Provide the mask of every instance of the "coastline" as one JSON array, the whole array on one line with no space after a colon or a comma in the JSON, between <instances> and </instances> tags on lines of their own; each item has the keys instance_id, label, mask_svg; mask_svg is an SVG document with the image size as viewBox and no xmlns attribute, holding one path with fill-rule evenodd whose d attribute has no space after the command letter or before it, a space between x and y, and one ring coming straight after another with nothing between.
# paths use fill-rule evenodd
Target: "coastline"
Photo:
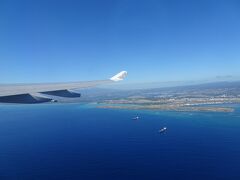
<instances>
[{"instance_id":1,"label":"coastline","mask_svg":"<svg viewBox=\"0 0 240 180\"><path fill-rule=\"evenodd\" d=\"M115 104L107 105L109 104L100 105L96 107L98 108L105 109L118 109L137 110L148 110L163 111L167 111L186 112L234 112L235 109L231 107L220 107L202 106L182 106L164 105L129 105L125 104L123 105Z\"/></svg>"}]
</instances>

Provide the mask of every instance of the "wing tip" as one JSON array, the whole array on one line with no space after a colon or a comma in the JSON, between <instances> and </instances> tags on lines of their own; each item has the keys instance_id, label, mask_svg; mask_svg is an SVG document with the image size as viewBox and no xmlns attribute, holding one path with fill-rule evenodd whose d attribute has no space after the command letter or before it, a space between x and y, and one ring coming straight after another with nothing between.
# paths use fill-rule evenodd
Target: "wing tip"
<instances>
[{"instance_id":1,"label":"wing tip","mask_svg":"<svg viewBox=\"0 0 240 180\"><path fill-rule=\"evenodd\" d=\"M128 74L127 71L121 71L121 72L110 78L110 80L115 81L115 82L123 80L127 75Z\"/></svg>"}]
</instances>

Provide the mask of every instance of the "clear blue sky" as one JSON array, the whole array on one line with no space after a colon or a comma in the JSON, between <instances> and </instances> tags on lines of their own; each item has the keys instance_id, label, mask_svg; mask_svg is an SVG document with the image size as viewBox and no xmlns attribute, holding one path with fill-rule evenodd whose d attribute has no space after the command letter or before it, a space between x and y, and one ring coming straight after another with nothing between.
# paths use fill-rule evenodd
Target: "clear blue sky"
<instances>
[{"instance_id":1,"label":"clear blue sky","mask_svg":"<svg viewBox=\"0 0 240 180\"><path fill-rule=\"evenodd\" d=\"M87 80L102 79L110 76L121 70L126 70L130 73L126 82L169 81L203 79L211 78L217 76L240 76L240 1L236 0L155 0L71 0L0 0L0 82L4 83L27 82L43 82Z\"/></svg>"}]
</instances>

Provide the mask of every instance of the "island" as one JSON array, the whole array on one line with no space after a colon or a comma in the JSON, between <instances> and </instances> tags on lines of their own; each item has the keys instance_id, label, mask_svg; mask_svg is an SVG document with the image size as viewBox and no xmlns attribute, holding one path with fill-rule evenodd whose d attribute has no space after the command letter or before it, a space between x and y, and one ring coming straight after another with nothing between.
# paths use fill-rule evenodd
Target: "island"
<instances>
[{"instance_id":1,"label":"island","mask_svg":"<svg viewBox=\"0 0 240 180\"><path fill-rule=\"evenodd\" d=\"M240 105L240 80L235 82L218 82L203 84L183 86L171 87L157 88L135 89L130 90L108 89L101 88L81 90L82 95L78 102L90 103L94 103L97 108L118 109L141 110L173 111L180 111L213 112L227 112L229 113L235 110L235 105Z\"/></svg>"}]
</instances>

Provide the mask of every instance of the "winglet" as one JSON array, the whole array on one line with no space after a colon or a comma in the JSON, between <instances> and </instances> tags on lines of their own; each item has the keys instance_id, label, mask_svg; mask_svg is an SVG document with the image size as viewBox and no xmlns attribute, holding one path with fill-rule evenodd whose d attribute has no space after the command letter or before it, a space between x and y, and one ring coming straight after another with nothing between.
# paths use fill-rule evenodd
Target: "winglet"
<instances>
[{"instance_id":1,"label":"winglet","mask_svg":"<svg viewBox=\"0 0 240 180\"><path fill-rule=\"evenodd\" d=\"M110 78L110 80L115 81L115 82L123 80L127 75L127 72L125 71L121 71L121 72Z\"/></svg>"}]
</instances>

